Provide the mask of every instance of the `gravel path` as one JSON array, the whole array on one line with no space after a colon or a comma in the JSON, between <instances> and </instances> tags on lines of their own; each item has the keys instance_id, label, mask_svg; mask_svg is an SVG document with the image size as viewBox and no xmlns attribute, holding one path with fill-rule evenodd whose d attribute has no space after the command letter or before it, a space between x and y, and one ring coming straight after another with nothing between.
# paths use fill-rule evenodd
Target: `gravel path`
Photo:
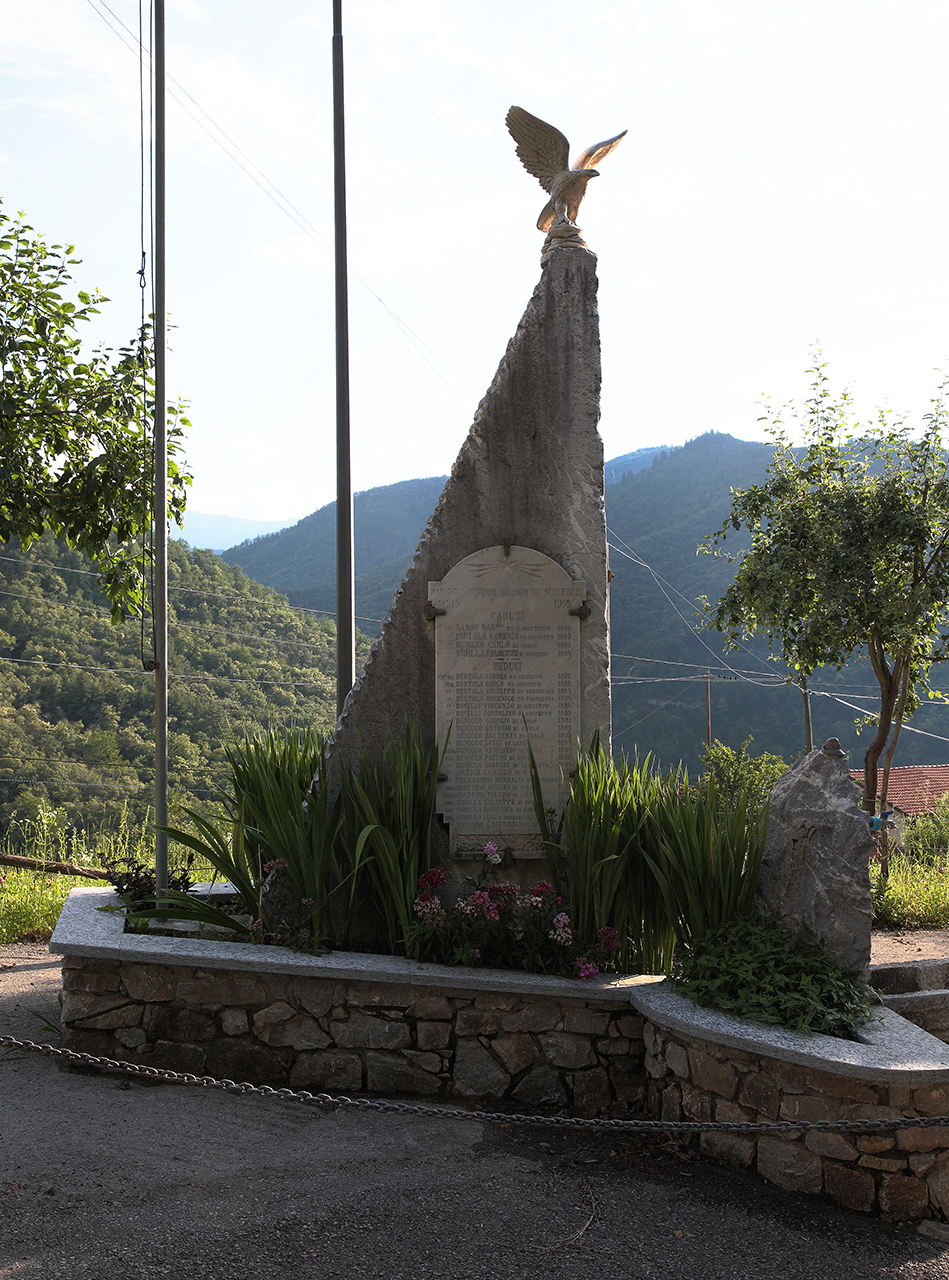
<instances>
[{"instance_id":1,"label":"gravel path","mask_svg":"<svg viewBox=\"0 0 949 1280\"><path fill-rule=\"evenodd\" d=\"M949 929L897 932L874 931L871 935L871 962L875 964L917 960L940 959L949 957Z\"/></svg>"},{"instance_id":2,"label":"gravel path","mask_svg":"<svg viewBox=\"0 0 949 1280\"><path fill-rule=\"evenodd\" d=\"M601 1276L634 1280L814 1280L831 1272L835 1280L949 1280L949 1244L921 1237L913 1227L894 1225L779 1192L754 1178L695 1158L674 1143L415 1117L315 1111L292 1103L155 1085L66 1070L41 1056L12 1051L0 1056L0 1280L157 1280L161 1277L265 1280L287 1276L295 1280L543 1277L547 1280ZM58 1012L59 967L41 944L0 947L0 1032L45 1041Z\"/></svg>"}]
</instances>

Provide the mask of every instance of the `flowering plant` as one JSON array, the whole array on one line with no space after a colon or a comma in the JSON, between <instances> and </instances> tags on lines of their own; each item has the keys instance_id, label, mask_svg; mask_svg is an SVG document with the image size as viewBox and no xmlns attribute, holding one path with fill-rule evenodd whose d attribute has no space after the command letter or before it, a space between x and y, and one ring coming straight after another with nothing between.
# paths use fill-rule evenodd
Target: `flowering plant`
<instances>
[{"instance_id":1,"label":"flowering plant","mask_svg":"<svg viewBox=\"0 0 949 1280\"><path fill-rule=\"evenodd\" d=\"M471 889L448 908L438 894L446 879L443 869L437 866L419 877L418 892L413 908L416 919L407 936L407 953L415 958L449 964L480 965L578 977L584 981L596 976L603 961L596 963L580 955L581 948L567 908L549 881L541 881L528 888L511 882L489 881L500 859L495 842L490 842L485 848L486 872L476 881L470 879ZM595 951L604 957L618 946L615 930L604 929L596 936Z\"/></svg>"}]
</instances>

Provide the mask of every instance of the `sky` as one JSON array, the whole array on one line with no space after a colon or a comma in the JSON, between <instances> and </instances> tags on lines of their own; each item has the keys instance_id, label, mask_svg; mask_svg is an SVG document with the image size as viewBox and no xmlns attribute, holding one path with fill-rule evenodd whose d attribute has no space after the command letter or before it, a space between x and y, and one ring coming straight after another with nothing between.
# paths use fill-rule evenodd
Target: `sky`
<instances>
[{"instance_id":1,"label":"sky","mask_svg":"<svg viewBox=\"0 0 949 1280\"><path fill-rule=\"evenodd\" d=\"M626 128L630 132L590 184L578 221L598 261L603 368L602 431L607 459L644 446L682 443L710 429L761 440L762 400L804 399L813 347L820 346L835 387L849 386L865 417L882 404L919 422L949 360L945 49L949 48L949 4L937 0L627 0L479 0L342 0L345 59L354 488L448 472L540 274L541 234L534 225L547 196L517 160L503 117L515 103L561 129L573 154ZM197 511L292 522L335 498L335 444L331 0L168 0L168 225L169 393L190 402L187 457L195 478L188 505ZM121 345L135 333L139 317L140 211L139 65L137 61L138 0L0 0L0 194L6 214L19 212L50 241L77 245L76 285L110 297L88 339Z\"/></svg>"}]
</instances>

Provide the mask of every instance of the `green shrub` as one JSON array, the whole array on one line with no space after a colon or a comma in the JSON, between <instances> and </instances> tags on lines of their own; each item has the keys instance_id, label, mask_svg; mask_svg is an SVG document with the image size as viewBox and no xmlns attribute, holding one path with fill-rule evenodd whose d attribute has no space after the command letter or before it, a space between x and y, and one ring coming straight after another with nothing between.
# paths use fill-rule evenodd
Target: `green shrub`
<instances>
[{"instance_id":1,"label":"green shrub","mask_svg":"<svg viewBox=\"0 0 949 1280\"><path fill-rule=\"evenodd\" d=\"M949 855L949 796L943 796L935 804L930 813L922 814L907 823L902 848L907 857L916 860L944 863Z\"/></svg>"},{"instance_id":2,"label":"green shrub","mask_svg":"<svg viewBox=\"0 0 949 1280\"><path fill-rule=\"evenodd\" d=\"M872 999L859 974L840 970L820 948L786 933L775 921L740 919L699 937L678 955L674 973L675 990L701 1006L715 1007L735 1015L763 1023L776 1024L807 1034L816 1032L849 1039L872 1018Z\"/></svg>"},{"instance_id":3,"label":"green shrub","mask_svg":"<svg viewBox=\"0 0 949 1280\"><path fill-rule=\"evenodd\" d=\"M917 858L898 852L890 855L888 876L884 879L879 863L870 863L871 893L875 927L888 929L949 928L949 865L934 858L925 857Z\"/></svg>"},{"instance_id":4,"label":"green shrub","mask_svg":"<svg viewBox=\"0 0 949 1280\"><path fill-rule=\"evenodd\" d=\"M664 776L649 761L612 760L594 738L590 751L579 755L571 791L560 819L544 810L537 766L530 755L535 809L557 890L569 905L582 944L592 948L598 929L615 928L621 941L616 966L625 971L666 972L671 966L674 946L752 911L766 829L766 814L741 796L726 805L720 798L713 778L702 789L692 788L687 775L679 769Z\"/></svg>"},{"instance_id":5,"label":"green shrub","mask_svg":"<svg viewBox=\"0 0 949 1280\"><path fill-rule=\"evenodd\" d=\"M754 738L749 734L736 751L717 740L703 747L704 772L696 784L701 791L709 782L715 786L719 801L728 806L742 799L750 809L764 809L768 802L771 790L789 767L782 757L767 752L754 757L750 755L748 748Z\"/></svg>"}]
</instances>

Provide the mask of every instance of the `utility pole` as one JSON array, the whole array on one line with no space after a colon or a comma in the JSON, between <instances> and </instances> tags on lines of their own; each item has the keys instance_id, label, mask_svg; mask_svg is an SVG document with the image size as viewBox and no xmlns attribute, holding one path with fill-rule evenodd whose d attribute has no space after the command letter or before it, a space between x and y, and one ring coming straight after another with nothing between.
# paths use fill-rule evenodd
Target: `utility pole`
<instances>
[{"instance_id":1,"label":"utility pole","mask_svg":"<svg viewBox=\"0 0 949 1280\"><path fill-rule=\"evenodd\" d=\"M809 753L814 750L813 739L813 733L812 729L810 697L807 684L807 678L804 674L801 679L801 687L803 698L804 722L805 744L805 751Z\"/></svg>"},{"instance_id":2,"label":"utility pole","mask_svg":"<svg viewBox=\"0 0 949 1280\"><path fill-rule=\"evenodd\" d=\"M706 676L706 745L710 748L712 743L711 730L710 682L710 671L707 669Z\"/></svg>"},{"instance_id":3,"label":"utility pole","mask_svg":"<svg viewBox=\"0 0 949 1280\"><path fill-rule=\"evenodd\" d=\"M167 499L166 328L165 261L166 257L165 216L166 191L165 178L165 0L154 0L155 59L154 64L154 118L155 124L154 157L154 255L155 313L153 319L155 370L154 423L154 518L155 522L153 620L154 625L156 766L155 773L155 845L156 887L160 893L168 888L167 835L162 829L168 822L168 674L167 561L168 539Z\"/></svg>"},{"instance_id":4,"label":"utility pole","mask_svg":"<svg viewBox=\"0 0 949 1280\"><path fill-rule=\"evenodd\" d=\"M341 16L341 0L333 0L334 29L332 46L333 54L336 334L337 470L337 717L341 714L344 702L355 681L355 617L353 547L353 508L351 470L349 377L348 300L343 69L343 46Z\"/></svg>"}]
</instances>

